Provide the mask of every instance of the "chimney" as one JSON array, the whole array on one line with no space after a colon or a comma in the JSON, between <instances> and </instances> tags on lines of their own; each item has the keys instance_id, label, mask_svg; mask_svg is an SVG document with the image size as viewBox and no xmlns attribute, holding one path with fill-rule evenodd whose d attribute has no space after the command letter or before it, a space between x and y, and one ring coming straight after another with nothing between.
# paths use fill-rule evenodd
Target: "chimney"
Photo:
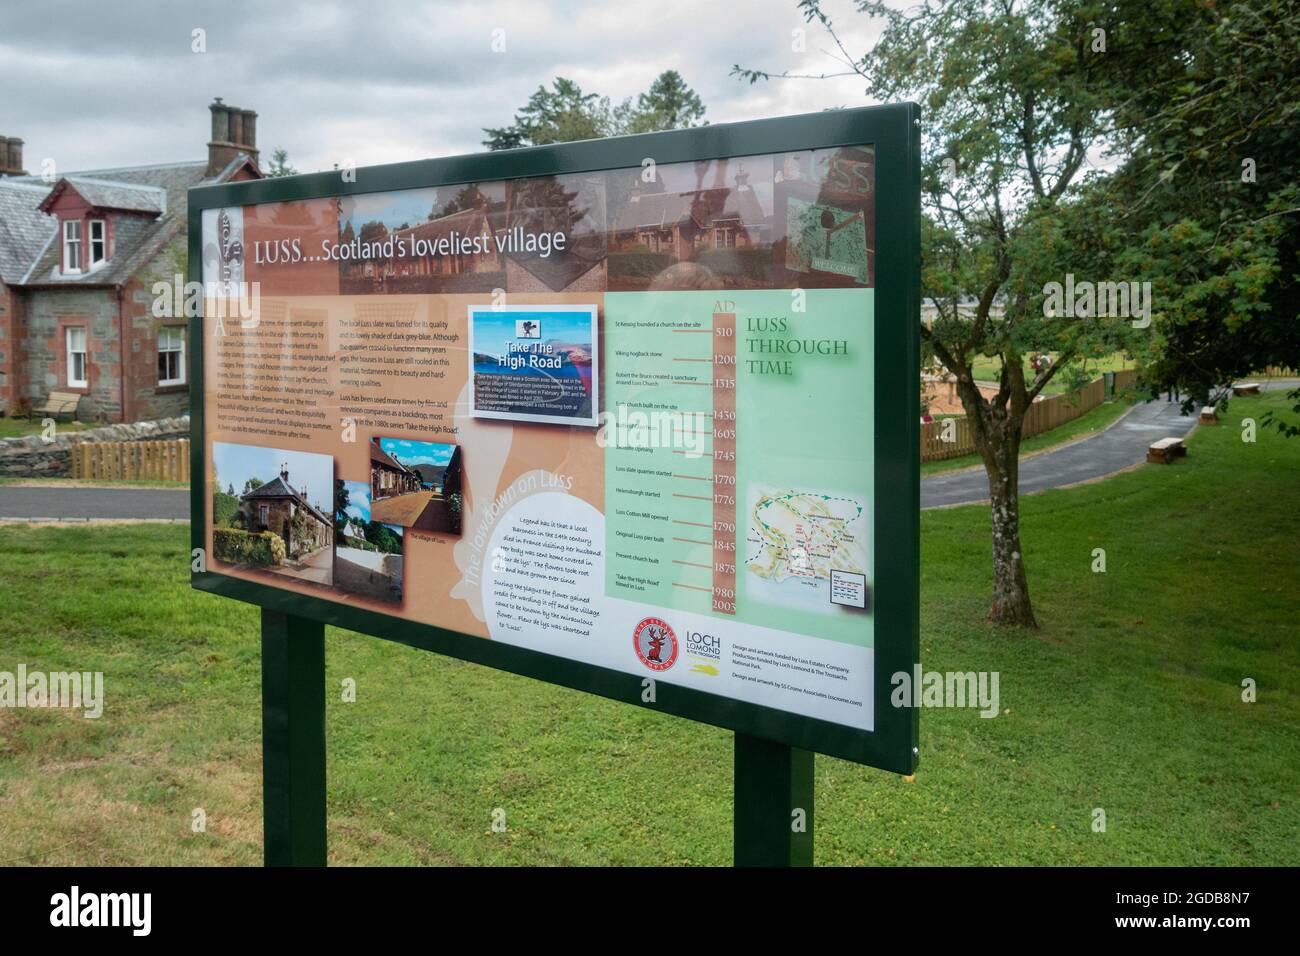
<instances>
[{"instance_id":1,"label":"chimney","mask_svg":"<svg viewBox=\"0 0 1300 956\"><path fill-rule=\"evenodd\" d=\"M258 159L255 133L257 113L224 104L218 96L209 107L211 114L211 139L208 144L209 153L207 175L213 176L221 172L240 153L246 154L256 166Z\"/></svg>"},{"instance_id":2,"label":"chimney","mask_svg":"<svg viewBox=\"0 0 1300 956\"><path fill-rule=\"evenodd\" d=\"M23 140L19 138L12 138L0 136L0 176L11 175L17 176L26 174L23 165L22 154Z\"/></svg>"},{"instance_id":3,"label":"chimney","mask_svg":"<svg viewBox=\"0 0 1300 956\"><path fill-rule=\"evenodd\" d=\"M287 484L289 474L286 461L286 463L282 463L280 474L281 479Z\"/></svg>"}]
</instances>

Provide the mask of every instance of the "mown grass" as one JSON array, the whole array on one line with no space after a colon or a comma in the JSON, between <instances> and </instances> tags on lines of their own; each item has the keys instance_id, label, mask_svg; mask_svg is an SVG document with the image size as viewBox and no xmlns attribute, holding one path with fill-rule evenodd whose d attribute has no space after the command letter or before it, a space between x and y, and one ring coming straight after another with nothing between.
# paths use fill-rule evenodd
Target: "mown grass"
<instances>
[{"instance_id":1,"label":"mown grass","mask_svg":"<svg viewBox=\"0 0 1300 956\"><path fill-rule=\"evenodd\" d=\"M1236 399L1223 425L1194 432L1188 458L1172 466L1149 466L1094 484L1024 498L1024 545L1041 631L995 630L983 624L989 585L988 511L979 505L922 514L922 654L927 670L999 671L1002 715L984 720L973 710L929 710L922 713L922 763L914 781L829 758L817 759L817 861L822 864L1296 864L1300 801L1300 665L1295 624L1300 577L1300 444L1262 431L1254 445L1241 442L1238 422L1282 398ZM0 668L104 670L109 703L98 721L50 711L0 710L0 864L258 864L261 837L259 649L255 608L189 590L187 530L170 525L99 528L0 527ZM731 737L725 732L334 629L327 634L331 862L342 864L727 864L730 860ZM357 703L338 701L345 676L357 680ZM191 833L192 809L207 811L207 833ZM1244 678L1258 682L1258 702L1241 701ZM506 810L507 832L491 832L492 810ZM1090 571L1097 547L1106 551L1106 573ZM1095 807L1106 811L1106 832L1092 832Z\"/></svg>"},{"instance_id":2,"label":"mown grass","mask_svg":"<svg viewBox=\"0 0 1300 956\"><path fill-rule=\"evenodd\" d=\"M29 421L26 417L10 417L0 416L0 439L29 436L42 433L42 418L36 417ZM77 421L58 421L56 425L56 432L69 431L79 431L94 427L93 425Z\"/></svg>"},{"instance_id":3,"label":"mown grass","mask_svg":"<svg viewBox=\"0 0 1300 956\"><path fill-rule=\"evenodd\" d=\"M1021 457L1046 450L1098 432L1110 425L1132 406L1122 401L1110 401L1097 406L1075 419L1050 430L1022 440ZM923 461L920 466L922 476L980 466L982 462L978 454L969 454L938 461Z\"/></svg>"},{"instance_id":4,"label":"mown grass","mask_svg":"<svg viewBox=\"0 0 1300 956\"><path fill-rule=\"evenodd\" d=\"M1121 352L1117 352L1099 359L1089 359L1084 369L1089 380L1095 379L1104 372L1135 368L1137 364ZM977 381L995 382L999 381L1002 368L1002 361L1000 356L975 355L972 364L972 375ZM1053 378L1043 389L1043 394L1058 394L1069 390L1069 386L1063 377L1063 372ZM1024 358L1026 380L1031 382L1036 374L1031 367L1028 354ZM1055 359L1057 353L1049 353Z\"/></svg>"}]
</instances>

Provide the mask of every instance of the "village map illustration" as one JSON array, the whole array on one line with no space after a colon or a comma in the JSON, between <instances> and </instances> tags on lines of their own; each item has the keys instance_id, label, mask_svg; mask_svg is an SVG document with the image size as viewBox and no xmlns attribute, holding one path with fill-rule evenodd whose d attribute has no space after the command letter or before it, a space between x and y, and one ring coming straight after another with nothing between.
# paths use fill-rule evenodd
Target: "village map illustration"
<instances>
[{"instance_id":1,"label":"village map illustration","mask_svg":"<svg viewBox=\"0 0 1300 956\"><path fill-rule=\"evenodd\" d=\"M829 583L832 571L866 573L864 505L854 499L808 491L760 489L750 513L745 566L747 571L770 583L803 586Z\"/></svg>"}]
</instances>

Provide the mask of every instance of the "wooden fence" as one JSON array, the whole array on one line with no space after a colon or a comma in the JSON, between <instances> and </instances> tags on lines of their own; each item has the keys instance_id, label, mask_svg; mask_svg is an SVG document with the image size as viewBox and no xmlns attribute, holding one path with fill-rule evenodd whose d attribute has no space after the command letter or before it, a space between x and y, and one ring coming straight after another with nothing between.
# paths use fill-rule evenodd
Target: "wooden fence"
<instances>
[{"instance_id":1,"label":"wooden fence","mask_svg":"<svg viewBox=\"0 0 1300 956\"><path fill-rule=\"evenodd\" d=\"M1033 403L1026 413L1022 437L1027 438L1060 426L1082 415L1103 403L1106 397L1104 378L1099 378L1075 391L1047 397ZM964 417L921 424L921 461L936 461L974 453L976 449L969 421ZM1115 390L1118 392L1132 385L1136 377L1135 370L1122 370L1115 373ZM951 440L944 440L945 425L950 422L947 426Z\"/></svg>"},{"instance_id":2,"label":"wooden fence","mask_svg":"<svg viewBox=\"0 0 1300 956\"><path fill-rule=\"evenodd\" d=\"M188 439L164 441L112 442L83 442L72 446L72 478L134 480L163 480L188 482L190 477L190 443Z\"/></svg>"}]
</instances>

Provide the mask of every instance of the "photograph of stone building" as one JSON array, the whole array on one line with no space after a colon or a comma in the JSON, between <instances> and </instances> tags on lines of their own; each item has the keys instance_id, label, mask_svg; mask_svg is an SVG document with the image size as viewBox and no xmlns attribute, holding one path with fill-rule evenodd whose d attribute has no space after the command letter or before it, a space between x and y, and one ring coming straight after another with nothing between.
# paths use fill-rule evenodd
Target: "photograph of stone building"
<instances>
[{"instance_id":1,"label":"photograph of stone building","mask_svg":"<svg viewBox=\"0 0 1300 956\"><path fill-rule=\"evenodd\" d=\"M270 448L215 442L213 446L213 509L214 557L221 562L261 569L305 581L332 586L335 531L333 459L329 456Z\"/></svg>"}]
</instances>

